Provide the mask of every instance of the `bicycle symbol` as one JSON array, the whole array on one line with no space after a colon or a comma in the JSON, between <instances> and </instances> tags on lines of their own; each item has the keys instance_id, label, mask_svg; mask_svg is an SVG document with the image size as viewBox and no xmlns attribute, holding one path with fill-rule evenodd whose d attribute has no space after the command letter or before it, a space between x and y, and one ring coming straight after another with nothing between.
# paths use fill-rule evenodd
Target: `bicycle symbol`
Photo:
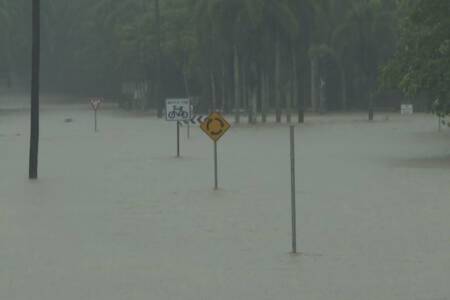
<instances>
[{"instance_id":1,"label":"bicycle symbol","mask_svg":"<svg viewBox=\"0 0 450 300\"><path fill-rule=\"evenodd\" d=\"M179 106L173 105L173 110L168 113L168 119L173 120L178 118L179 119L188 119L189 117L189 112L185 111L183 106Z\"/></svg>"}]
</instances>

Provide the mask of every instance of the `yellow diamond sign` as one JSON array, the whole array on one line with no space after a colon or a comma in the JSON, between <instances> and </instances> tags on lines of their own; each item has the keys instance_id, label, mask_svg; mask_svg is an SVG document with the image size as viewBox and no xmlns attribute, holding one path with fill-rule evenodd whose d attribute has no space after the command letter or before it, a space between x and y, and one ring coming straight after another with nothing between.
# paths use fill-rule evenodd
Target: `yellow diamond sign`
<instances>
[{"instance_id":1,"label":"yellow diamond sign","mask_svg":"<svg viewBox=\"0 0 450 300\"><path fill-rule=\"evenodd\" d=\"M217 142L231 127L231 126L221 114L217 112L215 112L210 114L206 120L201 124L201 128L213 141Z\"/></svg>"}]
</instances>

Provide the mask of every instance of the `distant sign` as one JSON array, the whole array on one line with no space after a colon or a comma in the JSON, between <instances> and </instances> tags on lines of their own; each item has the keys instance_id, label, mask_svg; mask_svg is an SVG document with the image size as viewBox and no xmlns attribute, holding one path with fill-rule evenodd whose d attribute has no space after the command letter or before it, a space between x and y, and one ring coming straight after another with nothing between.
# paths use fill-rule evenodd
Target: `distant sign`
<instances>
[{"instance_id":1,"label":"distant sign","mask_svg":"<svg viewBox=\"0 0 450 300\"><path fill-rule=\"evenodd\" d=\"M189 99L167 99L166 102L166 120L169 121L175 121L177 122L190 120L191 116L190 101Z\"/></svg>"},{"instance_id":2,"label":"distant sign","mask_svg":"<svg viewBox=\"0 0 450 300\"><path fill-rule=\"evenodd\" d=\"M404 104L402 105L401 106L401 115L413 115L414 111L413 105L411 104Z\"/></svg>"},{"instance_id":3,"label":"distant sign","mask_svg":"<svg viewBox=\"0 0 450 300\"><path fill-rule=\"evenodd\" d=\"M215 142L217 142L231 127L231 126L227 121L220 113L216 112L210 114L206 120L200 126L203 131Z\"/></svg>"},{"instance_id":4,"label":"distant sign","mask_svg":"<svg viewBox=\"0 0 450 300\"><path fill-rule=\"evenodd\" d=\"M91 99L90 101L90 105L93 110L96 111L100 108L100 106L102 103L102 99L98 98L94 99Z\"/></svg>"},{"instance_id":5,"label":"distant sign","mask_svg":"<svg viewBox=\"0 0 450 300\"><path fill-rule=\"evenodd\" d=\"M183 124L188 125L200 125L205 122L208 118L207 116L196 115L192 115L192 117L188 120L183 121Z\"/></svg>"},{"instance_id":6,"label":"distant sign","mask_svg":"<svg viewBox=\"0 0 450 300\"><path fill-rule=\"evenodd\" d=\"M94 127L96 133L98 130L97 112L101 105L103 101L101 98L94 98L89 101L90 103L90 105L94 112Z\"/></svg>"}]
</instances>

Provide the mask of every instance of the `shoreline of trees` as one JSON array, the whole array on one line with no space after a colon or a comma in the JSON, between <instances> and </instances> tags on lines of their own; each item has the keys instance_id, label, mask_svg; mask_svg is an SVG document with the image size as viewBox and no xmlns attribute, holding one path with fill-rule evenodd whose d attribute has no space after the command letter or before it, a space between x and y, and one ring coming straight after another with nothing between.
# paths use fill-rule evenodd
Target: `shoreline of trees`
<instances>
[{"instance_id":1,"label":"shoreline of trees","mask_svg":"<svg viewBox=\"0 0 450 300\"><path fill-rule=\"evenodd\" d=\"M200 110L221 110L234 114L238 122L242 111L249 115L249 122L255 122L257 114L265 121L269 111L274 111L278 123L284 114L287 121L291 121L296 114L301 122L305 111L323 113L329 110L372 110L376 107L394 105L389 96L405 90L393 76L395 61L404 56L398 49L407 39L405 23L414 9L427 1L421 0L221 0L109 0L91 1L47 0L42 5L42 90L47 91L91 95L101 95L123 98L122 85L130 83L145 83L144 103L139 109L156 109L161 113L165 97L197 97ZM28 83L29 53L29 3L24 0L9 1L0 0L0 36L2 40L0 69L13 70L21 80ZM392 89L387 93L379 88L380 69L385 86Z\"/></svg>"}]
</instances>

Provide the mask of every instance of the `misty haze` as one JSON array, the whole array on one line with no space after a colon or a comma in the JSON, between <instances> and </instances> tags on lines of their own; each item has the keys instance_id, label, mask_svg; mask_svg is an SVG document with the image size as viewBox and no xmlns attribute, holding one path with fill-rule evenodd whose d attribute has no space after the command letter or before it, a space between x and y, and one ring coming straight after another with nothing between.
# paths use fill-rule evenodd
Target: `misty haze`
<instances>
[{"instance_id":1,"label":"misty haze","mask_svg":"<svg viewBox=\"0 0 450 300\"><path fill-rule=\"evenodd\" d=\"M148 300L234 300L314 299L321 300L450 300L450 59L450 0L81 0L0 0L0 300Z\"/></svg>"}]
</instances>

